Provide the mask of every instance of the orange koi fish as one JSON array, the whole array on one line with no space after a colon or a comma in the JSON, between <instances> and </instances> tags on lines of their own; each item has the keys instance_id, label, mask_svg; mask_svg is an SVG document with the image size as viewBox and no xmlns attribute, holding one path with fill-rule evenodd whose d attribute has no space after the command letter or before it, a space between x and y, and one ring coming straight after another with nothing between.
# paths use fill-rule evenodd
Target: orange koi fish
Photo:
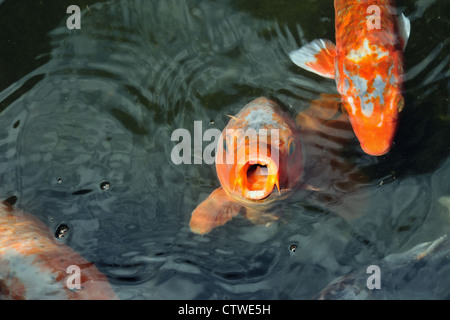
<instances>
[{"instance_id":1,"label":"orange koi fish","mask_svg":"<svg viewBox=\"0 0 450 320\"><path fill-rule=\"evenodd\" d=\"M279 219L278 215L271 212L275 206L299 190L318 192L322 195L318 202L326 205L326 198L337 213L345 216L352 211L346 197L351 194L354 183L345 184L359 176L354 171L354 166L348 166L343 162L337 161L333 153L339 153L342 147L342 142L354 138L348 119L334 118L339 111L340 103L335 97L324 95L318 100L314 101L309 108L297 116L297 123L273 101L263 97L256 99L244 107L237 115L232 117L220 136L216 157L216 170L221 186L217 189L192 212L190 223L191 232L203 235L224 224L240 213L256 224L266 224Z\"/></svg>"},{"instance_id":2,"label":"orange koi fish","mask_svg":"<svg viewBox=\"0 0 450 320\"><path fill-rule=\"evenodd\" d=\"M0 299L56 299L60 300L73 299L92 300L103 299L118 299L104 274L65 244L58 242L48 228L38 219L22 211L13 209L11 205L4 203L0 203ZM75 282L71 281L72 272L70 266L75 266L79 268L79 289L72 286Z\"/></svg>"},{"instance_id":3,"label":"orange koi fish","mask_svg":"<svg viewBox=\"0 0 450 320\"><path fill-rule=\"evenodd\" d=\"M237 115L232 117L220 136L216 157L216 170L221 186L217 189L193 211L190 222L190 227L193 232L200 234L208 233L215 227L223 225L243 210L246 217L257 224L272 221L275 217L263 213L273 201L285 198L293 187L297 185L301 178L303 166L302 161L302 147L295 121L279 107L274 101L261 97L251 102L242 109Z\"/></svg>"},{"instance_id":4,"label":"orange koi fish","mask_svg":"<svg viewBox=\"0 0 450 320\"><path fill-rule=\"evenodd\" d=\"M328 40L315 40L299 49L290 53L291 60L300 67L324 77L335 79L343 104L348 115L354 131L364 151L370 155L379 156L384 154L390 150L398 126L398 113L404 108L404 100L402 93L404 79L403 62L403 55L410 33L410 22L403 14L397 17L395 13L395 0L334 0L335 14L336 45Z\"/></svg>"}]
</instances>

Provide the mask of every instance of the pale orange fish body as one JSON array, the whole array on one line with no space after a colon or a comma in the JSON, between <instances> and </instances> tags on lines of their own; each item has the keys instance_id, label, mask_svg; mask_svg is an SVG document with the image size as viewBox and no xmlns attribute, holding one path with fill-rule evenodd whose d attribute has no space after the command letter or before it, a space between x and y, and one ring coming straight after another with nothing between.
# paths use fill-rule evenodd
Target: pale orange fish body
<instances>
[{"instance_id":1,"label":"pale orange fish body","mask_svg":"<svg viewBox=\"0 0 450 320\"><path fill-rule=\"evenodd\" d=\"M40 220L26 213L16 209L5 203L0 203L0 299L26 299L39 300L43 299L72 300L91 300L118 299L109 283L107 277L98 270L93 263L87 261L65 244L56 240L54 235L50 231ZM73 288L69 283L73 284L70 278L73 273L69 266L76 266L80 268L80 289Z\"/></svg>"},{"instance_id":2,"label":"pale orange fish body","mask_svg":"<svg viewBox=\"0 0 450 320\"><path fill-rule=\"evenodd\" d=\"M316 40L295 51L290 54L292 61L302 68L326 77L335 79L342 102L347 112L355 134L359 141L363 150L368 154L376 156L382 155L389 151L392 145L398 125L399 112L403 109L404 99L402 94L404 78L403 59L403 54L410 32L410 24L408 19L402 15L398 17L395 12L395 0L335 0L336 45L328 40Z\"/></svg>"},{"instance_id":3,"label":"pale orange fish body","mask_svg":"<svg viewBox=\"0 0 450 320\"><path fill-rule=\"evenodd\" d=\"M308 108L297 115L296 122L300 129L300 134L304 149L304 170L303 181L301 185L302 189L314 191L305 195L309 203L322 209L327 209L347 220L364 215L371 196L369 179L355 163L343 156L343 151L355 137L348 115L341 112L341 104L339 95L321 94L319 99L313 100Z\"/></svg>"}]
</instances>

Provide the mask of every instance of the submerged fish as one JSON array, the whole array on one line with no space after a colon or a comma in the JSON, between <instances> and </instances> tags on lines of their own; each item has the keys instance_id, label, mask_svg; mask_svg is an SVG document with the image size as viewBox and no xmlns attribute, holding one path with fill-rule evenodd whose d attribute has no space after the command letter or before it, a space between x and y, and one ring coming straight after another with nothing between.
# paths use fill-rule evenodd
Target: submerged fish
<instances>
[{"instance_id":1,"label":"submerged fish","mask_svg":"<svg viewBox=\"0 0 450 320\"><path fill-rule=\"evenodd\" d=\"M272 208L300 189L318 193L323 197L317 201L321 204L335 206L337 213L344 215L352 211L346 198L351 195L357 175L354 167L336 159L335 154L340 152L343 142L355 137L347 121L338 118L332 119L339 111L339 102L332 96L324 95L318 100L313 102L310 108L299 114L296 122L273 101L262 96L246 105L237 115L232 117L220 136L216 157L216 170L221 186L217 189L193 211L190 222L191 231L200 234L206 234L214 228L224 224L240 213L254 223L259 224L269 223L279 218Z\"/></svg>"},{"instance_id":2,"label":"submerged fish","mask_svg":"<svg viewBox=\"0 0 450 320\"><path fill-rule=\"evenodd\" d=\"M378 267L379 285L378 289L372 285L376 282L369 278L376 274L372 269L368 272L366 267L339 278L335 280L319 293L316 298L321 300L330 299L356 300L371 299L448 299L450 295L450 239L445 235L433 241L420 244L405 252L388 255L373 265Z\"/></svg>"},{"instance_id":3,"label":"submerged fish","mask_svg":"<svg viewBox=\"0 0 450 320\"><path fill-rule=\"evenodd\" d=\"M107 277L98 270L93 263L87 261L65 244L58 242L48 228L38 219L5 203L0 203L0 299L96 299L118 299L108 281ZM78 268L79 272L77 281L75 272ZM76 283L79 279L79 289Z\"/></svg>"},{"instance_id":4,"label":"submerged fish","mask_svg":"<svg viewBox=\"0 0 450 320\"><path fill-rule=\"evenodd\" d=\"M290 57L293 62L302 68L328 78L335 79L344 106L348 114L354 131L364 151L370 155L379 156L384 154L390 150L398 126L398 113L404 108L404 100L402 93L404 79L403 62L403 55L410 33L410 22L403 14L397 17L395 13L395 0L334 0L335 10L336 44L328 40L315 40L297 50L290 53Z\"/></svg>"}]
</instances>

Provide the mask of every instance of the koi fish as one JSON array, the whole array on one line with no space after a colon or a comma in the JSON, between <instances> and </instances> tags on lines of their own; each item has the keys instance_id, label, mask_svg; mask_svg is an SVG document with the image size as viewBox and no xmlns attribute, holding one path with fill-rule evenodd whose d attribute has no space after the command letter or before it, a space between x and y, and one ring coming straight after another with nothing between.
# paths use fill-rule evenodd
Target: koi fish
<instances>
[{"instance_id":1,"label":"koi fish","mask_svg":"<svg viewBox=\"0 0 450 320\"><path fill-rule=\"evenodd\" d=\"M397 17L395 13L395 0L334 0L336 44L329 40L315 40L290 53L290 58L295 64L304 69L328 78L335 79L344 107L349 116L351 124L364 152L370 155L379 156L388 152L391 148L398 124L399 113L404 108L404 100L402 93L404 78L403 63L404 57L403 53L410 34L410 22L403 14Z\"/></svg>"},{"instance_id":2,"label":"koi fish","mask_svg":"<svg viewBox=\"0 0 450 320\"><path fill-rule=\"evenodd\" d=\"M223 225L243 210L246 217L256 223L271 222L275 217L261 213L272 202L286 197L291 189L300 181L303 169L302 158L302 146L296 125L293 119L278 106L274 101L261 97L249 103L235 116L233 116L223 131L219 139L216 157L216 170L221 186L217 189L193 211L190 222L190 228L194 233L203 234L210 232L213 228Z\"/></svg>"},{"instance_id":3,"label":"koi fish","mask_svg":"<svg viewBox=\"0 0 450 320\"><path fill-rule=\"evenodd\" d=\"M110 299L118 299L108 281L106 276L97 269L94 264L87 261L68 246L56 240L54 236L46 226L38 219L20 210L15 209L7 203L0 203L0 299L56 299L60 300L73 299L87 300ZM71 277L73 275L70 266L76 266L80 268L79 281L80 289L75 287Z\"/></svg>"},{"instance_id":4,"label":"koi fish","mask_svg":"<svg viewBox=\"0 0 450 320\"><path fill-rule=\"evenodd\" d=\"M192 232L203 235L209 232L214 228L225 224L240 213L255 224L268 224L280 218L272 209L299 190L310 192L319 192L321 197L309 197L317 198L319 203L333 205L336 212L344 216L353 210L348 205L356 201L345 201L352 192L354 183L349 183L357 177L354 166L348 166L345 161L337 161L333 154L341 150L343 142L355 137L347 120L338 117L333 119L339 111L340 103L334 96L322 95L320 99L313 101L310 107L297 116L296 121L280 108L276 102L264 97L260 97L246 105L236 116L232 116L219 139L216 157L216 170L221 186L217 189L193 211L190 221L190 228Z\"/></svg>"},{"instance_id":5,"label":"koi fish","mask_svg":"<svg viewBox=\"0 0 450 320\"><path fill-rule=\"evenodd\" d=\"M314 298L321 300L335 300L398 299L447 299L450 293L448 282L450 271L449 265L450 239L445 235L435 240L419 244L407 251L389 255L374 264L375 268L364 267L334 280ZM374 278L378 271L378 285ZM368 284L375 288L369 289Z\"/></svg>"}]
</instances>

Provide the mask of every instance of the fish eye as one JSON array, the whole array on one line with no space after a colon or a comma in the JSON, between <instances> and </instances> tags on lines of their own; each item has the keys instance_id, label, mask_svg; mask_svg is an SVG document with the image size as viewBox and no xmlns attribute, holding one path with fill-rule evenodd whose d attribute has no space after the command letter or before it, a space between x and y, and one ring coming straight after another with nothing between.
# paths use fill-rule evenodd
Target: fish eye
<instances>
[{"instance_id":1,"label":"fish eye","mask_svg":"<svg viewBox=\"0 0 450 320\"><path fill-rule=\"evenodd\" d=\"M290 136L288 143L288 154L291 155L294 153L295 149L295 143L293 138L291 137Z\"/></svg>"},{"instance_id":2,"label":"fish eye","mask_svg":"<svg viewBox=\"0 0 450 320\"><path fill-rule=\"evenodd\" d=\"M399 113L404 109L404 98L400 96L400 97L397 104L397 108Z\"/></svg>"}]
</instances>

